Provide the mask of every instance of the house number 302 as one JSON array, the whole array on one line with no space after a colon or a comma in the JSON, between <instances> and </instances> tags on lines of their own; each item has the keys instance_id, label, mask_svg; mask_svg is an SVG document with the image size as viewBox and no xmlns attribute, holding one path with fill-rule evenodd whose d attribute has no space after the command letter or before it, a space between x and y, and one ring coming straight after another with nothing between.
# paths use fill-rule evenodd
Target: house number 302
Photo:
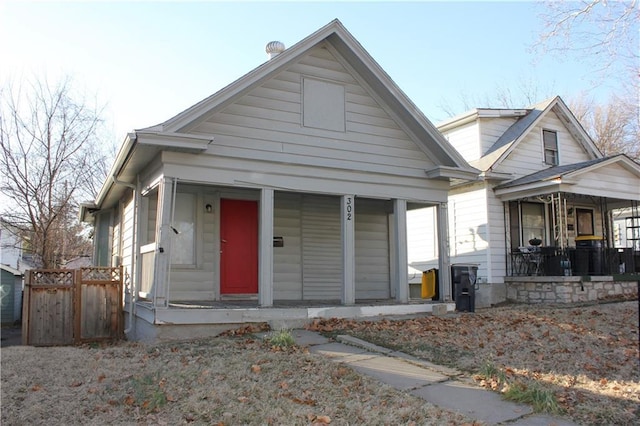
<instances>
[{"instance_id":1,"label":"house number 302","mask_svg":"<svg viewBox=\"0 0 640 426\"><path fill-rule=\"evenodd\" d=\"M353 208L352 197L347 197L346 202L346 219L347 221L351 221L353 216Z\"/></svg>"}]
</instances>

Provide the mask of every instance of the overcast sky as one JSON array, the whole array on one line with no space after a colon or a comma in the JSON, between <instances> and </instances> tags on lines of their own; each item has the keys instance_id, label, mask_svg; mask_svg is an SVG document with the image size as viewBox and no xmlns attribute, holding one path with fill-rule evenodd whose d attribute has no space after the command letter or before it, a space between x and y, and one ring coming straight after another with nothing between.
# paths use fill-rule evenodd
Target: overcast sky
<instances>
[{"instance_id":1,"label":"overcast sky","mask_svg":"<svg viewBox=\"0 0 640 426\"><path fill-rule=\"evenodd\" d=\"M116 144L121 143L128 131L160 123L220 89L267 60L264 48L267 42L277 40L291 46L337 17L433 123L449 117L441 106L446 105L460 114L464 109L464 100L488 99L498 89L508 89L517 95L523 86L536 87L541 99L558 94L567 100L583 92L603 101L620 85L614 73L594 88L593 69L578 57L558 58L533 52L531 48L542 28L538 17L542 4L530 2L363 2L102 2L36 2L4 0L0 5L0 82L15 81L24 76L47 75L53 81L63 75L72 76L76 87L106 106L104 115Z\"/></svg>"}]
</instances>

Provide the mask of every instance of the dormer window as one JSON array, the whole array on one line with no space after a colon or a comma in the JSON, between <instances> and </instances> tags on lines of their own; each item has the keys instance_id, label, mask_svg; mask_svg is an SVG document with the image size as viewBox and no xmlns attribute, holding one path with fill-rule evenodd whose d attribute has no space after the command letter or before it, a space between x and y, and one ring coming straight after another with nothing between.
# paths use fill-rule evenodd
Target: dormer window
<instances>
[{"instance_id":1,"label":"dormer window","mask_svg":"<svg viewBox=\"0 0 640 426\"><path fill-rule=\"evenodd\" d=\"M545 164L554 166L559 164L558 159L558 153L557 132L549 130L543 130L544 159Z\"/></svg>"}]
</instances>

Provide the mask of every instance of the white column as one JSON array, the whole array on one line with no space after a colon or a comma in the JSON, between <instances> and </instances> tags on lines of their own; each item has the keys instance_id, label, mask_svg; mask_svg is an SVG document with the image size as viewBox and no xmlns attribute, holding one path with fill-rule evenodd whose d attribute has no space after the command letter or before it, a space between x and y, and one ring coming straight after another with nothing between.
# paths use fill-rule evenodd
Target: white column
<instances>
[{"instance_id":1,"label":"white column","mask_svg":"<svg viewBox=\"0 0 640 426\"><path fill-rule=\"evenodd\" d=\"M154 306L157 308L168 307L171 257L171 247L172 237L171 218L173 202L174 187L175 183L173 178L163 178L158 190L158 200L156 237L157 247L155 258L155 271L153 283L153 294Z\"/></svg>"},{"instance_id":2,"label":"white column","mask_svg":"<svg viewBox=\"0 0 640 426\"><path fill-rule=\"evenodd\" d=\"M446 203L441 203L437 209L437 222L438 244L439 274L439 289L440 301L452 301L451 290L450 254L449 245L448 207Z\"/></svg>"},{"instance_id":3,"label":"white column","mask_svg":"<svg viewBox=\"0 0 640 426\"><path fill-rule=\"evenodd\" d=\"M341 233L342 253L343 259L342 264L343 268L342 285L342 304L349 305L355 304L355 195L345 195L341 197Z\"/></svg>"},{"instance_id":4,"label":"white column","mask_svg":"<svg viewBox=\"0 0 640 426\"><path fill-rule=\"evenodd\" d=\"M259 305L263 307L269 307L273 305L273 232L274 210L274 189L263 188L261 191L260 210L259 261Z\"/></svg>"},{"instance_id":5,"label":"white column","mask_svg":"<svg viewBox=\"0 0 640 426\"><path fill-rule=\"evenodd\" d=\"M406 219L407 205L406 200L394 199L394 223L395 245L395 256L396 265L394 278L396 289L396 301L403 303L407 303L409 298L408 273L407 235L407 223Z\"/></svg>"}]
</instances>

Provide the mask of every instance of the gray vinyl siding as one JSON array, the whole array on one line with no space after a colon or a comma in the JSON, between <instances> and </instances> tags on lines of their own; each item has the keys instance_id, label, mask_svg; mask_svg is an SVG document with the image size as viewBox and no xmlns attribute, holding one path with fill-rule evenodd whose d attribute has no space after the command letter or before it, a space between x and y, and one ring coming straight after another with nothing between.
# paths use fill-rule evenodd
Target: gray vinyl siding
<instances>
[{"instance_id":1,"label":"gray vinyl siding","mask_svg":"<svg viewBox=\"0 0 640 426\"><path fill-rule=\"evenodd\" d=\"M451 263L473 263L479 265L479 276L487 277L487 257L489 250L489 238L487 200L487 191L482 184L476 184L466 192L450 196L448 207L450 232Z\"/></svg>"},{"instance_id":2,"label":"gray vinyl siding","mask_svg":"<svg viewBox=\"0 0 640 426\"><path fill-rule=\"evenodd\" d=\"M194 203L196 227L197 231L195 235L195 265L183 267L171 265L170 288L170 300L215 300L215 283L218 257L215 252L219 245L217 241L219 232L216 228L217 222L216 218L219 214L216 203L212 201L214 197L211 193L203 193L203 188L192 186L179 186L177 190L196 194ZM205 201L214 207L212 212L207 214L204 210Z\"/></svg>"},{"instance_id":3,"label":"gray vinyl siding","mask_svg":"<svg viewBox=\"0 0 640 426\"><path fill-rule=\"evenodd\" d=\"M356 299L384 299L390 297L390 277L388 211L390 207L386 201L374 200L366 200L357 198L355 208L355 245L356 281L355 285L356 293Z\"/></svg>"},{"instance_id":4,"label":"gray vinyl siding","mask_svg":"<svg viewBox=\"0 0 640 426\"><path fill-rule=\"evenodd\" d=\"M214 140L196 164L180 155L166 155L162 160L180 167L176 171L190 179L223 184L250 179L245 170L255 170L256 185L269 185L286 190L334 193L338 183L347 191L364 196L396 196L444 202L447 186L437 180L426 184L425 171L436 165L389 114L385 105L381 105L326 48L317 47L293 65L189 130L190 133L213 136ZM345 86L345 131L328 130L303 126L302 95L303 78L314 78ZM205 172L213 166L219 172L214 176Z\"/></svg>"},{"instance_id":5,"label":"gray vinyl siding","mask_svg":"<svg viewBox=\"0 0 640 426\"><path fill-rule=\"evenodd\" d=\"M302 199L302 226L303 300L340 300L342 292L342 253L339 197L332 197L304 195Z\"/></svg>"},{"instance_id":6,"label":"gray vinyl siding","mask_svg":"<svg viewBox=\"0 0 640 426\"><path fill-rule=\"evenodd\" d=\"M133 267L132 249L134 241L133 229L134 217L134 198L132 194L123 202L122 233L121 262L125 269L125 277L132 277Z\"/></svg>"},{"instance_id":7,"label":"gray vinyl siding","mask_svg":"<svg viewBox=\"0 0 640 426\"><path fill-rule=\"evenodd\" d=\"M479 120L479 145L483 155L487 153L487 152L494 144L507 130L512 125L518 120L514 117L497 117L495 118L483 118Z\"/></svg>"},{"instance_id":8,"label":"gray vinyl siding","mask_svg":"<svg viewBox=\"0 0 640 426\"><path fill-rule=\"evenodd\" d=\"M476 160L483 155L480 144L478 143L479 133L479 125L477 121L473 121L445 132L443 133L445 137L462 156L468 161Z\"/></svg>"},{"instance_id":9,"label":"gray vinyl siding","mask_svg":"<svg viewBox=\"0 0 640 426\"><path fill-rule=\"evenodd\" d=\"M506 274L505 252L507 253L505 232L506 228L504 206L503 202L496 197L491 189L486 191L487 196L488 222L487 228L488 236L488 248L489 252L487 257L486 276L481 264L480 276L487 278L488 282L495 283L502 283Z\"/></svg>"},{"instance_id":10,"label":"gray vinyl siding","mask_svg":"<svg viewBox=\"0 0 640 426\"><path fill-rule=\"evenodd\" d=\"M439 255L438 251L437 230L437 222L436 207L425 207L407 211L407 227L408 233L407 237L408 253L408 261L411 266L418 270L425 271L432 268L437 268Z\"/></svg>"},{"instance_id":11,"label":"gray vinyl siding","mask_svg":"<svg viewBox=\"0 0 640 426\"><path fill-rule=\"evenodd\" d=\"M625 200L636 200L640 198L640 188L637 184L637 178L632 172L617 164L599 168L597 173L589 172L580 175L580 183L571 187L574 191L595 196L608 197L613 197Z\"/></svg>"},{"instance_id":12,"label":"gray vinyl siding","mask_svg":"<svg viewBox=\"0 0 640 426\"><path fill-rule=\"evenodd\" d=\"M592 159L592 157L584 151L580 145L567 130L563 123L559 120L555 114L551 112L544 117L525 137L498 167L498 172L512 173L515 178L536 172L549 166L544 163L544 158L542 140L542 129L557 131L558 143L558 153L560 165L576 163Z\"/></svg>"},{"instance_id":13,"label":"gray vinyl siding","mask_svg":"<svg viewBox=\"0 0 640 426\"><path fill-rule=\"evenodd\" d=\"M301 261L302 251L302 229L301 196L297 194L281 193L276 193L274 201L274 237L282 237L284 241L283 247L274 247L273 251L274 265L274 300L302 300L302 265Z\"/></svg>"},{"instance_id":14,"label":"gray vinyl siding","mask_svg":"<svg viewBox=\"0 0 640 426\"><path fill-rule=\"evenodd\" d=\"M274 247L274 300L339 300L342 294L342 252L340 228L340 211L339 198L304 194L277 193L274 202L274 236L284 237L284 247ZM389 208L387 201L356 199L355 216L356 299L388 298L390 285L389 260L389 240L387 212Z\"/></svg>"},{"instance_id":15,"label":"gray vinyl siding","mask_svg":"<svg viewBox=\"0 0 640 426\"><path fill-rule=\"evenodd\" d=\"M118 266L121 258L121 245L123 236L122 217L122 200L114 210L113 219L113 229L112 233L113 237L111 243L111 255L110 266Z\"/></svg>"}]
</instances>

